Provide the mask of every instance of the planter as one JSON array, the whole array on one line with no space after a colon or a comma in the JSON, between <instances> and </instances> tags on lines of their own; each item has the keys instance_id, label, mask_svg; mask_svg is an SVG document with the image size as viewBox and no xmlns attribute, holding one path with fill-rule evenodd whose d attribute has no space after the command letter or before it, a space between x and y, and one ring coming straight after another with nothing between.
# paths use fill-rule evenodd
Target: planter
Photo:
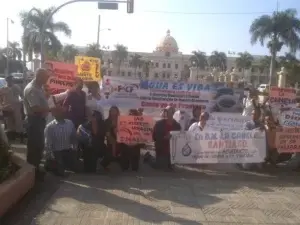
<instances>
[{"instance_id":1,"label":"planter","mask_svg":"<svg viewBox=\"0 0 300 225\"><path fill-rule=\"evenodd\" d=\"M13 155L12 158L13 163L14 163L19 166L20 169L13 175L2 183L0 185L0 218L15 204L32 188L33 188L35 180L35 168L29 164L21 158L19 156Z\"/></svg>"}]
</instances>

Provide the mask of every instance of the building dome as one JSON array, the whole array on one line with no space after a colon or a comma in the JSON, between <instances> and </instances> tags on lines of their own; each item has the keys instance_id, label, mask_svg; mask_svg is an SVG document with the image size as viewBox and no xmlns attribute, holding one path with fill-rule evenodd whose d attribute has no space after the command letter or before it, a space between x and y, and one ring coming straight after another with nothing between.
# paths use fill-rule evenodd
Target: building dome
<instances>
[{"instance_id":1,"label":"building dome","mask_svg":"<svg viewBox=\"0 0 300 225\"><path fill-rule=\"evenodd\" d=\"M160 42L157 46L156 49L156 51L160 52L171 53L178 53L178 47L177 42L170 34L170 30L168 30L166 35Z\"/></svg>"}]
</instances>

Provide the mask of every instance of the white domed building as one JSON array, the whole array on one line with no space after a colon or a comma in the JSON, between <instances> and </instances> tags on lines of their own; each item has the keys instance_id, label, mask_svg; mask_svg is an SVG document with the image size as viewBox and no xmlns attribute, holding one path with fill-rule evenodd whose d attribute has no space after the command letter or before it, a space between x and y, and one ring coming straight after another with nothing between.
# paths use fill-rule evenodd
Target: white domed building
<instances>
[{"instance_id":1,"label":"white domed building","mask_svg":"<svg viewBox=\"0 0 300 225\"><path fill-rule=\"evenodd\" d=\"M106 75L111 76L117 76L133 78L139 78L160 79L165 80L163 79L181 80L181 73L185 65L190 65L189 59L191 55L183 55L179 50L178 44L174 37L170 36L172 35L169 29L161 40L152 53L138 52L129 52L129 58L123 62L120 69L120 74L117 74L117 68L111 68L107 63L112 57L111 51L104 51L104 64L107 68ZM144 67L137 68L135 73L135 68L130 67L130 56L135 54L142 55L142 60L150 62L150 67L148 77L143 68Z\"/></svg>"},{"instance_id":2,"label":"white domed building","mask_svg":"<svg viewBox=\"0 0 300 225\"><path fill-rule=\"evenodd\" d=\"M187 78L192 81L207 82L208 78L211 80L219 80L220 76L229 76L234 74L239 80L243 80L250 83L257 84L266 82L268 79L268 71L261 72L258 65L258 61L263 56L254 56L253 68L243 71L243 68L235 68L237 55L229 52L227 56L227 71L221 73L215 69L211 68L207 68L206 70L202 70L192 67L188 69L191 65L190 58L193 54L183 54L180 52L178 44L176 40L171 34L170 30L167 31L152 53L142 52L128 52L128 57L122 64L119 72L117 67L110 63L113 59L111 50L105 50L103 57L103 65L106 69L106 73L103 75L114 76L118 76L136 79L144 78L145 79L172 80L186 80ZM135 54L142 55L142 60L149 63L149 71L147 74L142 66L136 68L132 67L130 62L131 58L130 56ZM81 48L78 50L84 54L86 48Z\"/></svg>"}]
</instances>

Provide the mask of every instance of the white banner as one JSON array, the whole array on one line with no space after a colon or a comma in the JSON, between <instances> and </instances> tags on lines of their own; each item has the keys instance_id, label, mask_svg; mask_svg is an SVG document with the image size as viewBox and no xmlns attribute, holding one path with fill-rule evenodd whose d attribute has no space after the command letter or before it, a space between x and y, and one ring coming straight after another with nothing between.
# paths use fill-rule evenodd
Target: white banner
<instances>
[{"instance_id":1,"label":"white banner","mask_svg":"<svg viewBox=\"0 0 300 225\"><path fill-rule=\"evenodd\" d=\"M247 131L243 130L237 131L205 131L196 134L189 132L172 132L172 137L170 141L171 155L171 164L190 164L213 163L258 163L263 162L266 156L266 140L264 131L256 130Z\"/></svg>"},{"instance_id":2,"label":"white banner","mask_svg":"<svg viewBox=\"0 0 300 225\"><path fill-rule=\"evenodd\" d=\"M246 122L251 120L251 117L249 116L242 116L241 114L235 113L226 113L214 112L209 114L209 118L207 122L207 126L211 127L212 129L219 130L228 130L226 129L235 130L241 130L245 129L243 127Z\"/></svg>"},{"instance_id":3,"label":"white banner","mask_svg":"<svg viewBox=\"0 0 300 225\"><path fill-rule=\"evenodd\" d=\"M211 110L221 112L236 112L241 111L243 93L239 89L235 90L227 87L225 83L216 82L209 84L178 82L173 82L146 80L141 80L116 77L111 77L105 76L103 80L101 90L105 97L107 104L114 105L119 107L153 109L160 110L169 105L173 106L177 109L185 110L191 112L194 106L201 106L210 112Z\"/></svg>"}]
</instances>

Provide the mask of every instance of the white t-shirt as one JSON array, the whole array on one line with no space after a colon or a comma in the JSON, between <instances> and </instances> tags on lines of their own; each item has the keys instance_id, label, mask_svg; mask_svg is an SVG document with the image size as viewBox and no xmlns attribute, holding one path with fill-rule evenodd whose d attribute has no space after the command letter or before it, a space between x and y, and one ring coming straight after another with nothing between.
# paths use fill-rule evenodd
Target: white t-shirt
<instances>
[{"instance_id":1,"label":"white t-shirt","mask_svg":"<svg viewBox=\"0 0 300 225\"><path fill-rule=\"evenodd\" d=\"M211 127L206 124L203 128L200 126L200 122L196 122L194 123L189 127L188 131L189 131L193 133L198 133L204 131L211 131L212 129Z\"/></svg>"},{"instance_id":2,"label":"white t-shirt","mask_svg":"<svg viewBox=\"0 0 300 225\"><path fill-rule=\"evenodd\" d=\"M88 95L87 98L86 103L86 107L87 107L92 111L97 111L101 113L104 118L104 111L102 105L102 101L103 103L102 99L99 100L94 97L90 95Z\"/></svg>"},{"instance_id":3,"label":"white t-shirt","mask_svg":"<svg viewBox=\"0 0 300 225\"><path fill-rule=\"evenodd\" d=\"M182 111L178 110L174 113L173 118L173 119L179 123L181 127L181 130L184 131L188 129L189 123L191 119L191 117L186 111Z\"/></svg>"}]
</instances>

